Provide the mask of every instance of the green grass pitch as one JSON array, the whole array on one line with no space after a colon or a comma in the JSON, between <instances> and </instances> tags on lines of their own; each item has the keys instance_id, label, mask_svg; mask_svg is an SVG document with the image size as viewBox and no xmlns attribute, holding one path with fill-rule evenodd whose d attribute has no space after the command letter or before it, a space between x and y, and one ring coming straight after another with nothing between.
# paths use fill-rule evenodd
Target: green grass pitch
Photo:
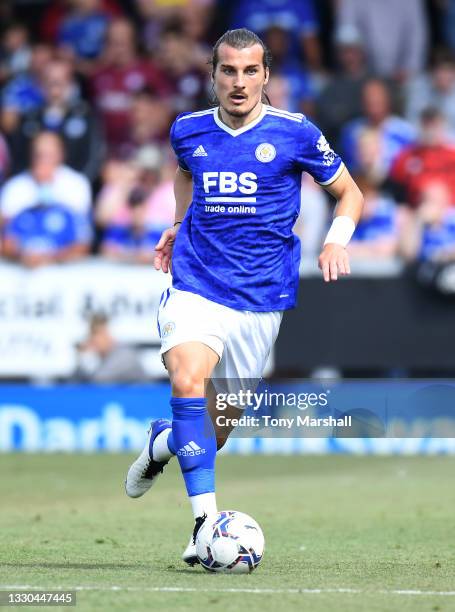
<instances>
[{"instance_id":1,"label":"green grass pitch","mask_svg":"<svg viewBox=\"0 0 455 612\"><path fill-rule=\"evenodd\" d=\"M237 610L382 611L455 611L455 457L243 456L223 456L218 458L218 501L220 509L237 509L251 514L264 527L266 550L262 565L253 574L244 576L210 575L198 567L189 569L179 560L194 524L176 460L172 462L156 487L138 501L126 498L122 483L131 458L126 455L0 455L0 588L28 585L41 588L82 588L77 595L77 604L76 611L211 610L223 612Z\"/></svg>"}]
</instances>

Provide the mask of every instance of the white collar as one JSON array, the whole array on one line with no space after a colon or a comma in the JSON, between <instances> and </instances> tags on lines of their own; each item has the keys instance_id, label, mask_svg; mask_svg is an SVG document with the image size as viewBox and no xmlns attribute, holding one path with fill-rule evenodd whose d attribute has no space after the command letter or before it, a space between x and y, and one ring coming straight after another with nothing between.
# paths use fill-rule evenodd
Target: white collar
<instances>
[{"instance_id":1,"label":"white collar","mask_svg":"<svg viewBox=\"0 0 455 612\"><path fill-rule=\"evenodd\" d=\"M241 127L236 129L232 129L221 120L219 116L220 108L221 107L217 107L213 115L215 122L219 127L231 135L235 137L253 128L262 120L266 113L267 108L265 104L262 104L262 108L260 114L252 121Z\"/></svg>"}]
</instances>

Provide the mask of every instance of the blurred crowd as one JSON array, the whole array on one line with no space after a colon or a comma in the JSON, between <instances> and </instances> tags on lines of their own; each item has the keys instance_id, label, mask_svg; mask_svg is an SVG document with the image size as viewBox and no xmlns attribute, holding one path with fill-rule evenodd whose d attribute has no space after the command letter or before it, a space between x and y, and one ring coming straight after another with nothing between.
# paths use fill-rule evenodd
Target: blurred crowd
<instances>
[{"instance_id":1,"label":"blurred crowd","mask_svg":"<svg viewBox=\"0 0 455 612\"><path fill-rule=\"evenodd\" d=\"M25 0L0 3L0 203L1 257L32 267L99 254L116 261L150 264L160 231L173 223L174 201L172 185L176 162L169 145L168 130L177 113L208 107L211 89L209 60L213 43L227 28L246 27L260 34L273 53L273 70L267 92L273 105L294 112L302 112L315 122L340 154L366 196L365 210L349 248L353 258L376 259L400 257L408 261L448 261L455 258L455 0L52 0ZM316 254L330 219L331 204L323 191L305 175L302 180L302 214L297 223L305 256Z\"/></svg>"}]
</instances>

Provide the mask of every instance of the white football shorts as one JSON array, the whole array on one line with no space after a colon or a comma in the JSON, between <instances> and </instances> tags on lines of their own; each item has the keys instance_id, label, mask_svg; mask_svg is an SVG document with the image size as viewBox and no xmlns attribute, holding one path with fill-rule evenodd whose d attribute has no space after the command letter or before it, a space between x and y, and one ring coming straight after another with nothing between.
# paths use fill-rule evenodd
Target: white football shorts
<instances>
[{"instance_id":1,"label":"white football shorts","mask_svg":"<svg viewBox=\"0 0 455 612\"><path fill-rule=\"evenodd\" d=\"M262 376L267 360L278 334L283 311L265 312L240 311L214 302L194 293L170 288L163 293L158 312L158 327L161 339L161 355L177 345L192 341L204 343L219 355L219 361L212 375L217 392L237 393L241 389L254 391Z\"/></svg>"}]
</instances>

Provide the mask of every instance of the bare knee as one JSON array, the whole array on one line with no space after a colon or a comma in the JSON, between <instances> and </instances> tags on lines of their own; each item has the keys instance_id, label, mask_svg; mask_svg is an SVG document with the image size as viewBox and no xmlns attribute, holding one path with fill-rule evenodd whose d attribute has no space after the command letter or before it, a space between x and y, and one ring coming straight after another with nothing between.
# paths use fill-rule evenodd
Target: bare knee
<instances>
[{"instance_id":1,"label":"bare knee","mask_svg":"<svg viewBox=\"0 0 455 612\"><path fill-rule=\"evenodd\" d=\"M204 385L205 381L203 375L198 370L178 369L175 373L171 374L171 382L173 395L177 397L192 397L196 398L203 397L205 392Z\"/></svg>"},{"instance_id":2,"label":"bare knee","mask_svg":"<svg viewBox=\"0 0 455 612\"><path fill-rule=\"evenodd\" d=\"M206 384L218 360L218 356L214 351L204 344L197 342L189 342L174 347L165 353L164 357L171 381L172 388L172 392L175 397L197 398L204 397Z\"/></svg>"}]
</instances>

